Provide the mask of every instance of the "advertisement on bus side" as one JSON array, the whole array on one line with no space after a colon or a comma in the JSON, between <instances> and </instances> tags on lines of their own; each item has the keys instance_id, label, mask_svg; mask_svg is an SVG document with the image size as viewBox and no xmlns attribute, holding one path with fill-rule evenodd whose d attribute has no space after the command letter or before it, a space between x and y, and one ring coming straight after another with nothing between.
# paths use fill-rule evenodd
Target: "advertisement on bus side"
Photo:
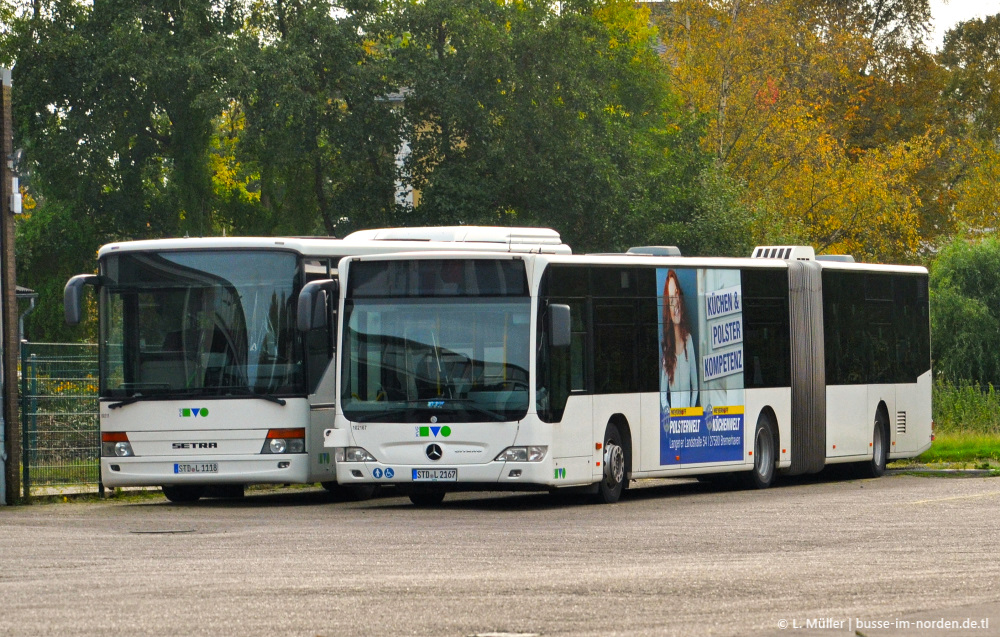
<instances>
[{"instance_id":1,"label":"advertisement on bus side","mask_svg":"<svg viewBox=\"0 0 1000 637\"><path fill-rule=\"evenodd\" d=\"M660 358L659 356L661 429L660 465L671 465L738 461L742 459L744 435L744 414L742 289L739 271L722 269L658 268L657 276Z\"/></svg>"}]
</instances>

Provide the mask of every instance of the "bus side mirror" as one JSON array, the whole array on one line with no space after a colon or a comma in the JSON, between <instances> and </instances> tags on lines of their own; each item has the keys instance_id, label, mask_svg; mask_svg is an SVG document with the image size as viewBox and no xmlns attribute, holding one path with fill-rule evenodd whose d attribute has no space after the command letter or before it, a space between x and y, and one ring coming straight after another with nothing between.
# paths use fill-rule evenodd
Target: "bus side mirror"
<instances>
[{"instance_id":1,"label":"bus side mirror","mask_svg":"<svg viewBox=\"0 0 1000 637\"><path fill-rule=\"evenodd\" d=\"M556 347L568 347L571 343L571 319L570 306L563 304L551 304L548 306L549 330L551 346Z\"/></svg>"},{"instance_id":2,"label":"bus side mirror","mask_svg":"<svg viewBox=\"0 0 1000 637\"><path fill-rule=\"evenodd\" d=\"M67 325L74 326L78 325L82 319L82 289L84 285L92 285L96 286L99 282L99 276L91 274L81 274L73 277L68 281L64 289L64 318Z\"/></svg>"},{"instance_id":3,"label":"bus side mirror","mask_svg":"<svg viewBox=\"0 0 1000 637\"><path fill-rule=\"evenodd\" d=\"M297 329L301 332L307 332L313 329L323 328L327 326L329 313L329 304L339 297L339 285L337 281L327 279L309 282L303 288L299 295L297 311Z\"/></svg>"}]
</instances>

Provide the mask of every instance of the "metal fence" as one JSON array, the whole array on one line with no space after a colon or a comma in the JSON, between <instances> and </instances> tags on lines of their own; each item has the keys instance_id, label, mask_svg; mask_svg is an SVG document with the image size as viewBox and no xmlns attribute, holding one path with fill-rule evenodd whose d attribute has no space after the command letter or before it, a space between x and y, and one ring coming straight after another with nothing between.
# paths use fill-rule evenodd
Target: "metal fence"
<instances>
[{"instance_id":1,"label":"metal fence","mask_svg":"<svg viewBox=\"0 0 1000 637\"><path fill-rule=\"evenodd\" d=\"M100 476L99 460L100 444L98 400L98 363L97 346L92 344L59 344L21 343L21 384L22 474L23 496L28 497L54 487L83 486L99 490Z\"/></svg>"}]
</instances>

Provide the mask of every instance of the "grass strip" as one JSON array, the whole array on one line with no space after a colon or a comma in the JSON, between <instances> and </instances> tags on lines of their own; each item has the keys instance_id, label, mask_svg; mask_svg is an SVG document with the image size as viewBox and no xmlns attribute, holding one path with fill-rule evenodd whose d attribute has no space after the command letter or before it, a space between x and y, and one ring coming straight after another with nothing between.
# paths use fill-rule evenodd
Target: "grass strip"
<instances>
[{"instance_id":1,"label":"grass strip","mask_svg":"<svg viewBox=\"0 0 1000 637\"><path fill-rule=\"evenodd\" d=\"M1000 435L958 431L938 433L930 449L919 456L916 461L920 463L961 463L974 465L978 468L993 468L1000 464Z\"/></svg>"}]
</instances>

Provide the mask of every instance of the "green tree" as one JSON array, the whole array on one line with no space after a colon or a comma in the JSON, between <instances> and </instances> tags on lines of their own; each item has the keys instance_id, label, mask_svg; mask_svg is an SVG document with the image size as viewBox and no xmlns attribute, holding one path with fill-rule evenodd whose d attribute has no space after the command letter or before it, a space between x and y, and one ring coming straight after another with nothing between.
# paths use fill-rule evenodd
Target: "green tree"
<instances>
[{"instance_id":1,"label":"green tree","mask_svg":"<svg viewBox=\"0 0 1000 637\"><path fill-rule=\"evenodd\" d=\"M1000 241L994 238L971 240L961 237L944 247L932 265L930 282L931 292L932 347L935 371L949 381L971 381L1000 387L1000 358L997 354L1000 349Z\"/></svg>"},{"instance_id":2,"label":"green tree","mask_svg":"<svg viewBox=\"0 0 1000 637\"><path fill-rule=\"evenodd\" d=\"M214 233L218 203L210 170L210 145L225 101L222 94L224 70L232 64L231 36L240 25L237 5L216 2L105 0L93 3L70 0L34 0L16 5L12 20L1 35L5 50L14 61L16 145L25 149L27 161L19 167L38 206L19 222L17 247L20 281L40 291L39 306L27 325L32 338L50 340L83 338L86 330L69 330L62 325L61 290L68 276L94 270L96 247L110 240Z\"/></svg>"},{"instance_id":3,"label":"green tree","mask_svg":"<svg viewBox=\"0 0 1000 637\"><path fill-rule=\"evenodd\" d=\"M943 47L938 57L941 64L951 72L947 95L956 107L957 123L967 123L973 136L982 140L995 141L1000 135L1000 46L1000 13L983 19L974 19L960 23L946 33Z\"/></svg>"},{"instance_id":4,"label":"green tree","mask_svg":"<svg viewBox=\"0 0 1000 637\"><path fill-rule=\"evenodd\" d=\"M96 271L95 247L104 242L86 216L80 215L72 203L56 202L50 203L24 215L16 227L16 256L19 284L32 288L38 295L38 305L24 325L28 340L55 342L96 341L96 315L91 311L84 323L77 327L66 326L64 320L63 289L67 280L73 275Z\"/></svg>"},{"instance_id":5,"label":"green tree","mask_svg":"<svg viewBox=\"0 0 1000 637\"><path fill-rule=\"evenodd\" d=\"M395 53L407 92L404 105L405 132L412 150L406 168L421 197L410 218L415 222L556 226L575 250L608 249L685 237L682 232L697 210L698 176L708 165L708 157L697 148L696 120L689 120L672 95L653 49L656 34L648 27L648 14L621 0L602 2L497 2L493 0L432 0L396 2Z\"/></svg>"},{"instance_id":6,"label":"green tree","mask_svg":"<svg viewBox=\"0 0 1000 637\"><path fill-rule=\"evenodd\" d=\"M241 24L237 4L207 0L159 0L151 2L132 0L106 0L91 4L68 0L34 1L33 10L16 20L12 39L17 63L13 71L19 92L14 114L35 181L45 200L73 202L79 214L89 215L102 235L122 237L160 236L179 233L212 234L215 204L208 158L214 120L225 106L222 78L233 63L232 36Z\"/></svg>"},{"instance_id":7,"label":"green tree","mask_svg":"<svg viewBox=\"0 0 1000 637\"><path fill-rule=\"evenodd\" d=\"M240 115L246 119L236 152L259 177L260 208L234 221L234 226L261 233L309 233L324 232L330 236L363 227L395 222L395 158L400 141L397 119L390 96L393 88L391 63L380 41L384 3L362 0L331 2L325 0L283 1L255 3L248 28L240 38L241 63L233 77Z\"/></svg>"},{"instance_id":8,"label":"green tree","mask_svg":"<svg viewBox=\"0 0 1000 637\"><path fill-rule=\"evenodd\" d=\"M12 52L7 40L11 37L12 27L17 15L16 6L9 0L0 0L0 65L9 67L13 62Z\"/></svg>"}]
</instances>

